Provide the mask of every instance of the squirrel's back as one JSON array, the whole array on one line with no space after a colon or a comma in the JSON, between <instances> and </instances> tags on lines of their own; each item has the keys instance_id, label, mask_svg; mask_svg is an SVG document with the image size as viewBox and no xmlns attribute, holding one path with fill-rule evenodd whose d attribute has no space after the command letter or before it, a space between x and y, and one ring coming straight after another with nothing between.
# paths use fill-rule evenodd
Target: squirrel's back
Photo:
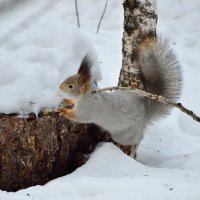
<instances>
[{"instance_id":1,"label":"squirrel's back","mask_svg":"<svg viewBox=\"0 0 200 200\"><path fill-rule=\"evenodd\" d=\"M158 95L161 95L169 100L176 101L180 95L181 91L182 81L181 69L179 64L174 53L169 47L167 41L160 38L159 39L155 38L148 38L143 41L140 46L139 51L139 63L141 71L141 76L144 86L145 91ZM169 113L170 107L146 98L146 103L147 117L149 121L151 121L163 116Z\"/></svg>"}]
</instances>

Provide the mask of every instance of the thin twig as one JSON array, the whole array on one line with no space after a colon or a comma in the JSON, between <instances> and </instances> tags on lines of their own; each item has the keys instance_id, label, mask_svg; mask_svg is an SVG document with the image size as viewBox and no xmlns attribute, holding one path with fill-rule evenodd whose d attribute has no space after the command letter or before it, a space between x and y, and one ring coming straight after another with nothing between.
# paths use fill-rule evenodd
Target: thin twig
<instances>
[{"instance_id":1,"label":"thin twig","mask_svg":"<svg viewBox=\"0 0 200 200\"><path fill-rule=\"evenodd\" d=\"M106 8L107 8L108 0L106 0L105 6L102 14L99 22L97 28L97 35L99 33L99 29L103 18L105 14Z\"/></svg>"},{"instance_id":2,"label":"thin twig","mask_svg":"<svg viewBox=\"0 0 200 200\"><path fill-rule=\"evenodd\" d=\"M108 91L119 90L123 91L130 90L137 94L141 96L147 97L155 101L163 103L163 104L172 106L177 108L191 117L196 121L200 123L200 117L198 116L190 110L185 107L180 103L176 103L169 100L160 95L158 95L152 94L142 90L136 88L120 87L106 87L108 88L99 89L92 91L92 95L93 94L104 91Z\"/></svg>"},{"instance_id":3,"label":"thin twig","mask_svg":"<svg viewBox=\"0 0 200 200\"><path fill-rule=\"evenodd\" d=\"M76 11L77 23L78 27L80 28L79 14L78 11L78 5L77 0L75 0L75 7Z\"/></svg>"}]
</instances>

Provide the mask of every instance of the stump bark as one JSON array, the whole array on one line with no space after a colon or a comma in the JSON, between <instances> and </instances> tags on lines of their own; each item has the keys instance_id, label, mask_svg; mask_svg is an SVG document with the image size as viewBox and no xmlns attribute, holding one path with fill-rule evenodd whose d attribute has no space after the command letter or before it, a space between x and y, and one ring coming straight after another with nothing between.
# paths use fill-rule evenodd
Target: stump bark
<instances>
[{"instance_id":1,"label":"stump bark","mask_svg":"<svg viewBox=\"0 0 200 200\"><path fill-rule=\"evenodd\" d=\"M97 143L104 141L112 141L109 134L105 131L93 124L88 124L88 125L75 123L68 120L56 113L52 113L45 116L43 114L37 118L34 114L22 118L16 115L9 115L1 114L0 119L0 190L14 191L38 184L44 184L53 179L67 174L73 171L78 167L84 164L86 160L85 155L93 151Z\"/></svg>"}]
</instances>

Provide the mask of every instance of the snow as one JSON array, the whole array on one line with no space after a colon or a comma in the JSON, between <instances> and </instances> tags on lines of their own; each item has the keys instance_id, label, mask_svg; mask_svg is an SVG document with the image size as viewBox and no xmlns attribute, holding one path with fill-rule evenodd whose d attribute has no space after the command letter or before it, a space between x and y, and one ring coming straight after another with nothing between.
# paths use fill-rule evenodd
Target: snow
<instances>
[{"instance_id":1,"label":"snow","mask_svg":"<svg viewBox=\"0 0 200 200\"><path fill-rule=\"evenodd\" d=\"M88 162L83 166L70 175L52 181L44 186L37 186L22 190L16 193L10 193L2 192L2 197L9 199L32 199L52 200L56 198L60 200L68 198L73 200L76 199L86 199L88 200L93 199L97 200L108 199L114 199L118 200L125 199L178 199L186 200L190 199L197 200L198 198L200 181L196 175L187 170L160 168L153 168L142 164L125 155L112 144L101 144L91 156ZM28 193L31 196L27 196Z\"/></svg>"},{"instance_id":2,"label":"snow","mask_svg":"<svg viewBox=\"0 0 200 200\"><path fill-rule=\"evenodd\" d=\"M1 17L5 19L0 25L3 31L1 31L0 38L1 43L0 48L1 59L0 60L0 68L1 72L0 83L1 92L0 97L0 112L9 113L18 113L25 114L30 112L34 112L37 114L42 108L49 107L58 107L63 95L60 91L58 86L67 77L76 73L81 61L85 54L89 54L92 58L94 63L93 74L95 81L101 80L101 76L97 56L89 39L73 24L69 25L61 17L62 13L57 14L57 12L50 9L56 8L60 11L62 1L59 3L52 3L52 1L48 1L41 3L40 1L36 1L38 7L29 12L28 8L33 4L24 6L29 6L26 10L21 7L19 11L23 12L20 17L16 19L17 11L13 13L7 13ZM13 22L9 23L12 18Z\"/></svg>"},{"instance_id":3,"label":"snow","mask_svg":"<svg viewBox=\"0 0 200 200\"><path fill-rule=\"evenodd\" d=\"M49 1L31 0L33 1L25 1L19 5L0 13L0 54L0 69L1 73L0 82L0 112L19 112L24 113L32 111L37 113L43 107L55 107L63 97L57 86L68 76L76 72L82 57L88 51L93 54L93 44L98 56L103 78L99 83L100 87L116 85L121 65L121 42L123 27L123 14L122 1L109 0L105 17L102 22L99 34L95 33L105 2L92 0L84 1L78 1L80 18L81 30L76 28L76 19L73 0ZM134 160L124 154L112 144L100 144L85 165L69 175L54 180L43 186L35 186L15 193L0 191L0 200L49 200L53 199L88 200L112 199L149 200L161 199L166 200L200 200L200 125L178 110L174 110L170 116L148 128L138 150L138 158ZM189 4L187 0L158 0L158 7L159 18L158 23L158 32L168 39L176 53L183 67L184 81L183 93L181 101L184 105L200 115L200 96L198 87L200 70L199 63L200 42L197 37L200 35L199 18L200 1L196 0L191 0ZM94 52L95 68L94 73L96 81L100 79L97 75L99 70L97 57Z\"/></svg>"}]
</instances>

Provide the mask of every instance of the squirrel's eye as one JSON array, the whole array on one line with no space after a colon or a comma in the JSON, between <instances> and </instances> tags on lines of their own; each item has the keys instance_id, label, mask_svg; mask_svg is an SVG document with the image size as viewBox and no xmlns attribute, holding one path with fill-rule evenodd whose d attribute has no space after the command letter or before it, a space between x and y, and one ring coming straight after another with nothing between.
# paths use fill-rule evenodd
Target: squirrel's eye
<instances>
[{"instance_id":1,"label":"squirrel's eye","mask_svg":"<svg viewBox=\"0 0 200 200\"><path fill-rule=\"evenodd\" d=\"M69 89L73 89L74 87L74 85L73 84L69 84L68 87Z\"/></svg>"}]
</instances>

